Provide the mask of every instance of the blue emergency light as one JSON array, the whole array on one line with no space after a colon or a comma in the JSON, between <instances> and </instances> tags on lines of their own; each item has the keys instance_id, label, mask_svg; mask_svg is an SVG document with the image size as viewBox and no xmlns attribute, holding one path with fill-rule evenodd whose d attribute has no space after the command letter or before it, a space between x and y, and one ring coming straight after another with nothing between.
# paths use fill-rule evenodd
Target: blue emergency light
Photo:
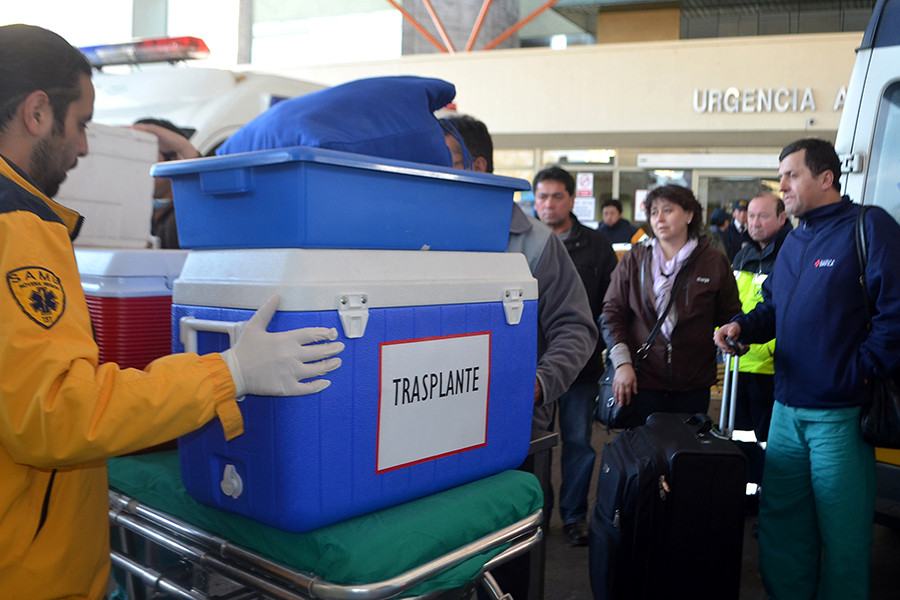
<instances>
[{"instance_id":1,"label":"blue emergency light","mask_svg":"<svg viewBox=\"0 0 900 600\"><path fill-rule=\"evenodd\" d=\"M204 59L208 57L210 52L204 41L195 37L164 37L162 38L143 39L134 42L118 44L93 46L80 48L93 66L98 69L104 66L128 64L137 64L159 62L172 62L191 59Z\"/></svg>"}]
</instances>

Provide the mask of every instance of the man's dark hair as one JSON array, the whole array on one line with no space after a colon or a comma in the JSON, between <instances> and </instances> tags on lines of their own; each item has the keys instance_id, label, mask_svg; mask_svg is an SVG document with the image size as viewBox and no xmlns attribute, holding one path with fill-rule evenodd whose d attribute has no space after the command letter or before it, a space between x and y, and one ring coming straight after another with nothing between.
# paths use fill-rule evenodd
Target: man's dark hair
<instances>
[{"instance_id":1,"label":"man's dark hair","mask_svg":"<svg viewBox=\"0 0 900 600\"><path fill-rule=\"evenodd\" d=\"M486 125L482 122L468 115L453 115L443 118L456 129L473 160L479 157L484 157L487 163L486 171L493 174L493 147L491 138Z\"/></svg>"},{"instance_id":2,"label":"man's dark hair","mask_svg":"<svg viewBox=\"0 0 900 600\"><path fill-rule=\"evenodd\" d=\"M82 53L58 35L48 30L34 26L15 24L0 27L0 134L8 126L19 106L31 93L40 90L47 94L54 116L54 128L63 132L69 105L80 97L79 74L91 76L92 72L90 63Z\"/></svg>"},{"instance_id":3,"label":"man's dark hair","mask_svg":"<svg viewBox=\"0 0 900 600\"><path fill-rule=\"evenodd\" d=\"M662 199L667 200L682 207L685 211L693 213L693 217L691 221L688 225L688 238L698 238L702 227L702 207L696 199L692 191L687 188L672 184L671 184L652 189L647 195L643 203L644 209L649 218L650 213L654 202ZM654 236L651 226L651 236Z\"/></svg>"},{"instance_id":4,"label":"man's dark hair","mask_svg":"<svg viewBox=\"0 0 900 600\"><path fill-rule=\"evenodd\" d=\"M532 189L536 190L538 184L543 181L548 180L557 181L563 183L569 195L572 196L575 194L575 183L574 179L569 172L559 167L553 166L544 169L537 173L533 181Z\"/></svg>"},{"instance_id":5,"label":"man's dark hair","mask_svg":"<svg viewBox=\"0 0 900 600\"><path fill-rule=\"evenodd\" d=\"M618 199L606 199L601 205L601 213L603 208L610 206L615 207L620 214L624 213L623 212L623 207L621 203Z\"/></svg>"},{"instance_id":6,"label":"man's dark hair","mask_svg":"<svg viewBox=\"0 0 900 600\"><path fill-rule=\"evenodd\" d=\"M841 162L832 144L827 141L815 138L805 138L796 141L784 147L779 157L779 161L784 160L789 155L801 150L805 150L805 164L815 177L827 170L833 171L833 187L840 193Z\"/></svg>"},{"instance_id":7,"label":"man's dark hair","mask_svg":"<svg viewBox=\"0 0 900 600\"><path fill-rule=\"evenodd\" d=\"M146 124L158 126L178 134L189 140L191 136L190 132L180 128L170 121L164 119L152 118L143 118L134 122L134 124ZM170 161L178 158L177 153L172 152L162 154L165 161Z\"/></svg>"}]
</instances>

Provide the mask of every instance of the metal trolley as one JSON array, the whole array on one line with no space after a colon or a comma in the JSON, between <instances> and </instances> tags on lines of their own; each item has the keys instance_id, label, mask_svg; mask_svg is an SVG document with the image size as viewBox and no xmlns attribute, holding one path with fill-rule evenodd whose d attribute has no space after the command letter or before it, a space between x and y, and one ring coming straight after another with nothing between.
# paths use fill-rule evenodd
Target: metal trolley
<instances>
[{"instance_id":1,"label":"metal trolley","mask_svg":"<svg viewBox=\"0 0 900 600\"><path fill-rule=\"evenodd\" d=\"M542 511L538 510L524 519L454 550L434 560L389 579L365 585L340 585L326 581L312 573L300 572L160 511L117 491L109 490L110 522L122 541L121 548L111 551L112 564L126 572L129 598L136 599L147 593L185 600L248 600L252 598L273 598L281 600L381 600L399 596L417 584L480 554L510 543L510 546L484 564L478 577L466 587L469 591L479 584L493 600L501 600L504 596L489 570L540 546L542 539ZM153 563L153 545L180 556L179 573L171 575ZM446 589L417 597L423 599L453 597ZM144 540L143 549L151 548L141 556L135 539ZM224 588L225 592L214 591L215 587Z\"/></svg>"}]
</instances>

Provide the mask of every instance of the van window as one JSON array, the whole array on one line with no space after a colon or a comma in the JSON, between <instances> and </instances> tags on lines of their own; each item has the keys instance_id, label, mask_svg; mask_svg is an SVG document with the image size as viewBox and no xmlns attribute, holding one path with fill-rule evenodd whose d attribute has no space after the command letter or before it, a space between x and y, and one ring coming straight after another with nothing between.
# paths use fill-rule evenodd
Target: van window
<instances>
[{"instance_id":1,"label":"van window","mask_svg":"<svg viewBox=\"0 0 900 600\"><path fill-rule=\"evenodd\" d=\"M879 109L869 171L870 186L866 194L866 204L876 204L886 209L896 220L900 221L900 146L897 142L900 137L900 80L887 87Z\"/></svg>"}]
</instances>

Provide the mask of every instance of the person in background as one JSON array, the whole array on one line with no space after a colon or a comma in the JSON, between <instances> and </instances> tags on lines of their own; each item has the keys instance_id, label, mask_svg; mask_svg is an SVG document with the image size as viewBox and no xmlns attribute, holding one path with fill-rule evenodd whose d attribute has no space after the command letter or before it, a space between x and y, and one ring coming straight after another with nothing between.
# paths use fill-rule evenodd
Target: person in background
<instances>
[{"instance_id":1,"label":"person in background","mask_svg":"<svg viewBox=\"0 0 900 600\"><path fill-rule=\"evenodd\" d=\"M110 561L106 459L166 442L218 419L228 440L243 434L243 420L236 399L245 395L290 396L314 393L328 386L328 380L315 379L340 366L341 343L313 343L337 339L335 329L313 328L270 334L265 330L280 301L276 294L251 318L231 350L200 356L188 353L160 358L141 370L119 368L115 363L98 364L98 352L72 246L84 218L51 200L68 173L88 151L86 130L93 114L94 93L90 64L80 51L49 30L25 25L0 26L0 241L0 269L6 281L0 299L0 471L0 585L3 598L38 600L68 598L98 600L106 596Z\"/></svg>"},{"instance_id":2,"label":"person in background","mask_svg":"<svg viewBox=\"0 0 900 600\"><path fill-rule=\"evenodd\" d=\"M539 283L538 317L539 327L537 379L535 385L535 427L544 431L551 431L555 410L555 402L569 387L594 352L598 337L598 331L591 315L589 301L574 265L564 246L551 229L536 219L527 216L518 206L514 206L511 214L510 235L507 252L518 252L525 255L532 273ZM471 158L472 170L493 173L492 142L485 124L467 115L455 115L444 119L452 125L462 139L462 143L451 134L444 136L455 163L465 154L463 143Z\"/></svg>"},{"instance_id":3,"label":"person in background","mask_svg":"<svg viewBox=\"0 0 900 600\"><path fill-rule=\"evenodd\" d=\"M731 242L731 238L727 231L730 226L731 218L724 210L718 208L712 211L710 218L710 225L707 237L709 238L710 244L724 253L732 261L734 256L730 252L732 249Z\"/></svg>"},{"instance_id":4,"label":"person in background","mask_svg":"<svg viewBox=\"0 0 900 600\"><path fill-rule=\"evenodd\" d=\"M748 313L763 299L762 286L774 269L776 258L788 232L784 227L786 216L784 202L771 192L765 192L752 198L748 206L748 230L751 241L742 248L733 261L733 266L743 311ZM736 409L736 428L754 431L758 441L766 442L774 398L774 357L775 341L771 339L768 343L751 345L747 353L741 356Z\"/></svg>"},{"instance_id":5,"label":"person in background","mask_svg":"<svg viewBox=\"0 0 900 600\"><path fill-rule=\"evenodd\" d=\"M700 235L702 227L702 208L689 189L675 185L666 185L650 191L645 200L645 211L649 215L653 234L648 242L635 245L619 262L604 300L603 312L613 346L607 352L616 370L612 388L619 405L630 405L634 423L641 425L652 412L706 413L709 407L711 386L717 382L716 349L709 339L715 328L728 322L741 308L736 285L729 261L725 255L710 247L708 239ZM674 300L659 333L637 372L633 367L638 349L646 343L653 328L674 294Z\"/></svg>"},{"instance_id":6,"label":"person in background","mask_svg":"<svg viewBox=\"0 0 900 600\"><path fill-rule=\"evenodd\" d=\"M732 219L727 231L730 242L729 256L732 260L744 245L750 242L750 238L747 227L747 218L748 200L735 200L732 206Z\"/></svg>"},{"instance_id":7,"label":"person in background","mask_svg":"<svg viewBox=\"0 0 900 600\"><path fill-rule=\"evenodd\" d=\"M588 543L587 515L589 490L596 454L591 444L594 408L599 389L598 382L603 372L603 340L598 339L593 355L566 392L560 396L558 413L562 447L559 511L567 541L574 546L582 546ZM601 312L603 298L618 260L608 239L602 233L582 225L573 213L575 194L575 181L571 174L559 167L549 167L539 172L534 178L535 210L540 220L551 228L563 243L576 268L587 293L593 320L597 321Z\"/></svg>"},{"instance_id":8,"label":"person in background","mask_svg":"<svg viewBox=\"0 0 900 600\"><path fill-rule=\"evenodd\" d=\"M725 352L732 352L725 337L751 344L765 343L777 336L774 360L775 400L768 434L759 518L759 565L769 598L830 598L848 600L869 598L874 505L876 488L874 449L863 440L860 430L860 407L871 400L867 382L896 370L900 362L900 228L886 211L874 205L866 214L864 228L869 247L864 281L874 317L868 320L855 241L859 206L840 193L841 162L830 142L807 137L787 145L780 154L779 185L786 211L800 218L800 225L787 235L762 289L763 301L747 314L740 314L714 334L715 343Z\"/></svg>"},{"instance_id":9,"label":"person in background","mask_svg":"<svg viewBox=\"0 0 900 600\"><path fill-rule=\"evenodd\" d=\"M149 118L144 118L135 122L130 128L152 134L157 138L159 147L159 162L163 162L201 157L199 153L192 145L183 131L168 120ZM151 221L151 234L160 239L160 249L179 249L171 180L167 178L154 177L153 210Z\"/></svg>"},{"instance_id":10,"label":"person in background","mask_svg":"<svg viewBox=\"0 0 900 600\"><path fill-rule=\"evenodd\" d=\"M602 220L597 229L609 239L611 243L632 243L632 239L638 228L631 224L628 220L623 218L623 208L621 202L616 199L608 199L603 202L601 206L601 214Z\"/></svg>"},{"instance_id":11,"label":"person in background","mask_svg":"<svg viewBox=\"0 0 900 600\"><path fill-rule=\"evenodd\" d=\"M563 244L551 229L536 219L526 215L516 204L512 209L509 240L507 252L518 252L526 257L532 274L538 282L538 352L532 432L532 440L552 431L555 414L556 401L571 385L594 352L598 338L598 330L591 313L589 301L576 269ZM442 120L449 125L445 139L455 165L467 165L474 170L493 173L493 145L485 123L466 115L455 115ZM522 556L492 571L504 590L516 598L527 598L530 563L528 556ZM553 493L549 472L540 477L545 497L544 511L545 527L549 526L553 503ZM534 472L533 456L529 456L519 469Z\"/></svg>"},{"instance_id":12,"label":"person in background","mask_svg":"<svg viewBox=\"0 0 900 600\"><path fill-rule=\"evenodd\" d=\"M783 201L770 191L765 191L749 201L747 230L751 239L738 253L733 262L733 266L743 311L748 313L763 299L761 287L773 270L778 253L789 230L785 229L786 214ZM753 430L758 442L766 442L774 399L774 360L775 339L767 343L751 345L746 353L741 356L737 384L736 410L734 427L739 430ZM737 442L748 457L749 481L758 484L762 483L764 451L757 442Z\"/></svg>"}]
</instances>

